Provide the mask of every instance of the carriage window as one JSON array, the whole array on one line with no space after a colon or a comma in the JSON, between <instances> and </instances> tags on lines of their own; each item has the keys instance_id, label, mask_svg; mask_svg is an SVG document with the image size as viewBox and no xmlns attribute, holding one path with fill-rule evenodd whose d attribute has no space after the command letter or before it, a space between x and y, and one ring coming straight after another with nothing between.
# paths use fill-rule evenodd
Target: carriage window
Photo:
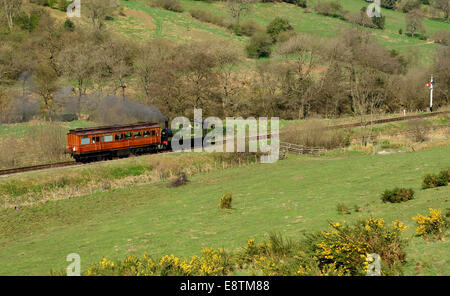
<instances>
[{"instance_id":1,"label":"carriage window","mask_svg":"<svg viewBox=\"0 0 450 296\"><path fill-rule=\"evenodd\" d=\"M93 143L97 143L100 142L100 137L92 137L93 142L92 140Z\"/></svg>"},{"instance_id":2,"label":"carriage window","mask_svg":"<svg viewBox=\"0 0 450 296\"><path fill-rule=\"evenodd\" d=\"M143 134L144 137L149 137L150 135L150 131L144 131Z\"/></svg>"},{"instance_id":3,"label":"carriage window","mask_svg":"<svg viewBox=\"0 0 450 296\"><path fill-rule=\"evenodd\" d=\"M111 135L107 135L105 136L104 137L104 142L112 142L113 140L113 136Z\"/></svg>"},{"instance_id":4,"label":"carriage window","mask_svg":"<svg viewBox=\"0 0 450 296\"><path fill-rule=\"evenodd\" d=\"M155 136L155 130L152 131L152 136Z\"/></svg>"},{"instance_id":5,"label":"carriage window","mask_svg":"<svg viewBox=\"0 0 450 296\"><path fill-rule=\"evenodd\" d=\"M135 132L134 134L134 138L140 138L141 136L141 132Z\"/></svg>"},{"instance_id":6,"label":"carriage window","mask_svg":"<svg viewBox=\"0 0 450 296\"><path fill-rule=\"evenodd\" d=\"M115 137L115 141L119 141L123 139L124 137L124 135L122 134L116 134Z\"/></svg>"},{"instance_id":7,"label":"carriage window","mask_svg":"<svg viewBox=\"0 0 450 296\"><path fill-rule=\"evenodd\" d=\"M88 137L83 137L81 140L81 145L85 145L90 144L90 138Z\"/></svg>"},{"instance_id":8,"label":"carriage window","mask_svg":"<svg viewBox=\"0 0 450 296\"><path fill-rule=\"evenodd\" d=\"M125 134L125 139L130 139L132 137L132 133L130 132L126 133Z\"/></svg>"}]
</instances>

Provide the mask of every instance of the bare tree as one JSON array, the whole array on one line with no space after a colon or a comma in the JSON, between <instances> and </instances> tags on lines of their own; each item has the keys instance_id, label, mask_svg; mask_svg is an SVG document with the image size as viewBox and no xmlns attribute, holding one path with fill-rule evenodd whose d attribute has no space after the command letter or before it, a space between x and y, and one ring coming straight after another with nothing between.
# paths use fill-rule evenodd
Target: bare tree
<instances>
[{"instance_id":1,"label":"bare tree","mask_svg":"<svg viewBox=\"0 0 450 296\"><path fill-rule=\"evenodd\" d=\"M77 107L78 116L81 116L81 97L86 94L87 88L94 77L95 71L97 64L95 57L95 47L87 41L76 42L74 46L65 48L58 57L61 66L66 76L74 78L76 81L76 93L78 98Z\"/></svg>"},{"instance_id":2,"label":"bare tree","mask_svg":"<svg viewBox=\"0 0 450 296\"><path fill-rule=\"evenodd\" d=\"M228 0L227 3L230 14L235 21L235 26L239 26L240 24L241 17L245 15L251 11L252 5L254 2L254 0Z\"/></svg>"},{"instance_id":3,"label":"bare tree","mask_svg":"<svg viewBox=\"0 0 450 296\"><path fill-rule=\"evenodd\" d=\"M111 15L114 10L115 10L117 6L117 2L114 0L88 0L83 3L83 8L87 16L90 20L94 29L101 29L107 16Z\"/></svg>"},{"instance_id":4,"label":"bare tree","mask_svg":"<svg viewBox=\"0 0 450 296\"><path fill-rule=\"evenodd\" d=\"M353 78L351 82L351 87L352 107L355 114L360 118L361 130L361 144L366 146L368 140L372 136L374 116L382 100L382 94L373 83L377 80L375 76L374 78L375 73L371 71L361 71L363 72L354 71L352 74ZM368 130L367 128L367 120L371 121Z\"/></svg>"},{"instance_id":5,"label":"bare tree","mask_svg":"<svg viewBox=\"0 0 450 296\"><path fill-rule=\"evenodd\" d=\"M59 89L59 81L58 76L50 65L42 61L35 70L33 77L35 81L35 92L41 96L43 104L43 113L44 117L48 117L52 110L52 106L55 92Z\"/></svg>"},{"instance_id":6,"label":"bare tree","mask_svg":"<svg viewBox=\"0 0 450 296\"><path fill-rule=\"evenodd\" d=\"M423 12L419 9L415 9L413 10L412 10L406 14L406 32L412 35L413 37L416 32L426 33L425 32L425 28L423 24L423 17L424 19Z\"/></svg>"},{"instance_id":7,"label":"bare tree","mask_svg":"<svg viewBox=\"0 0 450 296\"><path fill-rule=\"evenodd\" d=\"M234 94L237 88L233 83L233 72L239 60L238 53L230 43L220 43L214 51L214 55L217 60L218 66L218 77L221 83L222 93L222 111L225 116L232 116L230 105L232 101L232 97Z\"/></svg>"},{"instance_id":8,"label":"bare tree","mask_svg":"<svg viewBox=\"0 0 450 296\"><path fill-rule=\"evenodd\" d=\"M163 78L166 77L171 68L170 64L172 64L174 57L174 48L171 43L162 39L145 43L138 48L136 59L134 65L134 69L138 80L138 84L148 101L147 103L154 104L153 100L158 96L162 88L166 86Z\"/></svg>"},{"instance_id":9,"label":"bare tree","mask_svg":"<svg viewBox=\"0 0 450 296\"><path fill-rule=\"evenodd\" d=\"M133 67L136 51L135 43L130 40L125 40L121 38L112 38L103 43L100 51L98 51L98 55L102 69L100 75L112 78L114 82L114 92L117 92L120 88L122 97L125 97L125 92L128 86L128 80L133 73Z\"/></svg>"},{"instance_id":10,"label":"bare tree","mask_svg":"<svg viewBox=\"0 0 450 296\"><path fill-rule=\"evenodd\" d=\"M12 29L14 24L13 21L15 15L20 11L22 4L22 0L0 0L0 5L7 20L8 28Z\"/></svg>"}]
</instances>

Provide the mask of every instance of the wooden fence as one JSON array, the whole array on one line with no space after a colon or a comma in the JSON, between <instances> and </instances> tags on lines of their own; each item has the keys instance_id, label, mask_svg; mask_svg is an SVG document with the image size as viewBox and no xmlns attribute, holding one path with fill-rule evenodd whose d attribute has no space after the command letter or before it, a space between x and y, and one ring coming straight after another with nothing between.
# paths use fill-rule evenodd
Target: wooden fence
<instances>
[{"instance_id":1,"label":"wooden fence","mask_svg":"<svg viewBox=\"0 0 450 296\"><path fill-rule=\"evenodd\" d=\"M290 153L301 154L312 154L317 155L322 154L326 152L326 148L312 147L308 147L296 144L284 142L280 142L280 151L285 151Z\"/></svg>"}]
</instances>

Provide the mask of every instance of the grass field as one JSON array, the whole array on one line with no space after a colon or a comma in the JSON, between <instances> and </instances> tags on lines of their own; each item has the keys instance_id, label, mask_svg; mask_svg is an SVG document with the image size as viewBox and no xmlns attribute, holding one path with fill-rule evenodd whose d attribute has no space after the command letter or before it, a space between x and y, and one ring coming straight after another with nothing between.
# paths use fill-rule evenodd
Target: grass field
<instances>
[{"instance_id":1,"label":"grass field","mask_svg":"<svg viewBox=\"0 0 450 296\"><path fill-rule=\"evenodd\" d=\"M126 12L127 16L118 18L113 27L129 35L142 39L148 38L163 37L178 41L222 39L232 40L243 49L246 38L234 35L225 28L198 21L190 16L189 11L195 8L209 11L216 15L230 18L225 2L207 2L191 0L180 0L185 11L181 13L177 13L158 8L148 7L146 1L121 1L121 4L127 8ZM256 3L251 11L244 19L252 19L265 28L276 16L287 18L296 31L323 37L332 37L351 27L350 23L336 18L326 17L313 12L308 13L302 8L286 3ZM419 56L424 57L423 62L429 62L431 53L439 46L429 41L425 41L399 34L399 29L405 30L405 14L394 10L382 9L382 13L386 16L386 26L385 30L370 29L380 43L388 48L403 51L407 49L413 49L417 51ZM450 24L439 20L425 19L424 23L428 35L432 36L437 30L450 30ZM347 0L341 2L347 11L358 11L368 4L361 0ZM309 7L313 8L317 0L308 1Z\"/></svg>"},{"instance_id":2,"label":"grass field","mask_svg":"<svg viewBox=\"0 0 450 296\"><path fill-rule=\"evenodd\" d=\"M448 146L415 152L371 156L355 152L334 152L322 157L290 156L287 160L265 165L260 164L199 174L193 178L191 184L176 188L169 188L165 181L103 192L99 191L91 195L13 210L0 210L0 275L47 275L52 268L63 270L67 264L64 260L69 253L75 252L81 254L83 271L89 264L101 260L105 256L111 259L122 259L126 254L135 253L141 256L144 252L155 257L171 253L181 256L197 255L202 247L223 247L230 250L243 246L249 237L260 238L270 231L278 231L292 238L298 238L304 233L325 228L328 220L349 221L370 216L383 217L388 222L398 219L410 227L405 234L411 237L411 243L407 250L408 260L405 273L409 275L440 275L449 273L449 240L429 242L414 236L414 222L410 219L418 213L426 214L429 207L445 209L449 207L450 187L421 190L420 185L423 175L428 172L434 172L450 166L450 150ZM399 204L383 204L380 200L381 192L396 186L412 187L417 193L414 200ZM233 209L225 211L217 209L220 195L227 192L233 193ZM352 208L356 205L362 209L349 215L338 215L336 208L337 203L343 203Z\"/></svg>"}]
</instances>

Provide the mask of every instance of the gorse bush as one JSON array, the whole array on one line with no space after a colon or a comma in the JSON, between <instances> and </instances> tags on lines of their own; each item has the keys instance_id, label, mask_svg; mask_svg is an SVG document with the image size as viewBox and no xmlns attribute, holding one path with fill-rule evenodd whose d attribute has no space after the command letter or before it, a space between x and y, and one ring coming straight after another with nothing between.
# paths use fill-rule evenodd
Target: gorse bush
<instances>
[{"instance_id":1,"label":"gorse bush","mask_svg":"<svg viewBox=\"0 0 450 296\"><path fill-rule=\"evenodd\" d=\"M448 227L447 223L445 219L441 213L441 209L435 210L437 209L429 208L429 215L424 216L420 214L412 218L418 225L416 229L416 233L420 236L427 238L431 238L442 239L445 231Z\"/></svg>"},{"instance_id":2,"label":"gorse bush","mask_svg":"<svg viewBox=\"0 0 450 296\"><path fill-rule=\"evenodd\" d=\"M422 184L422 188L425 189L438 187L443 186L447 186L450 179L450 168L441 171L437 174L427 174L423 179Z\"/></svg>"},{"instance_id":3,"label":"gorse bush","mask_svg":"<svg viewBox=\"0 0 450 296\"><path fill-rule=\"evenodd\" d=\"M98 263L92 265L87 272L87 276L178 276L220 276L227 275L232 267L229 263L228 256L223 249L216 250L214 249L203 249L201 257L194 256L189 259L181 259L172 255L166 255L156 262L145 254L141 258L134 255L128 256L124 260L117 263L110 261L105 258Z\"/></svg>"},{"instance_id":4,"label":"gorse bush","mask_svg":"<svg viewBox=\"0 0 450 296\"><path fill-rule=\"evenodd\" d=\"M370 253L377 253L382 259L382 263L384 266L381 271L385 274L389 274L395 271L404 261L406 255L404 249L407 241L401 238L401 233L407 228L401 222L395 221L392 226L386 226L383 219L368 218L367 220L359 221L352 225L331 222L332 231L323 231L308 235L308 241L307 245L315 258L317 259L321 270L327 269L331 266L334 271L341 275L365 275L368 266L367 257Z\"/></svg>"},{"instance_id":5,"label":"gorse bush","mask_svg":"<svg viewBox=\"0 0 450 296\"><path fill-rule=\"evenodd\" d=\"M405 202L409 200L412 200L414 196L414 192L412 189L400 188L395 188L391 190L385 190L385 192L381 195L381 199L384 203L388 202L392 203L396 203Z\"/></svg>"},{"instance_id":6,"label":"gorse bush","mask_svg":"<svg viewBox=\"0 0 450 296\"><path fill-rule=\"evenodd\" d=\"M219 208L224 209L231 209L232 205L232 195L231 193L227 193L222 196L219 204Z\"/></svg>"},{"instance_id":7,"label":"gorse bush","mask_svg":"<svg viewBox=\"0 0 450 296\"><path fill-rule=\"evenodd\" d=\"M406 228L400 221L395 221L392 226L386 226L383 219L370 218L350 225L337 223L330 223L332 230L319 232L309 235L303 240L295 241L276 233L271 233L258 243L255 239L249 239L244 247L234 251L228 252L222 249L201 249L201 256L194 256L190 258L182 258L167 254L158 260L154 260L146 255L139 257L132 255L117 263L104 259L88 268L86 275L96 276L113 275L146 276L217 276L240 274L273 276L312 275L320 276L335 275L365 275L368 265L367 257L371 253L376 253L382 258L382 275L397 275L405 258L404 248L407 242L400 235Z\"/></svg>"}]
</instances>

